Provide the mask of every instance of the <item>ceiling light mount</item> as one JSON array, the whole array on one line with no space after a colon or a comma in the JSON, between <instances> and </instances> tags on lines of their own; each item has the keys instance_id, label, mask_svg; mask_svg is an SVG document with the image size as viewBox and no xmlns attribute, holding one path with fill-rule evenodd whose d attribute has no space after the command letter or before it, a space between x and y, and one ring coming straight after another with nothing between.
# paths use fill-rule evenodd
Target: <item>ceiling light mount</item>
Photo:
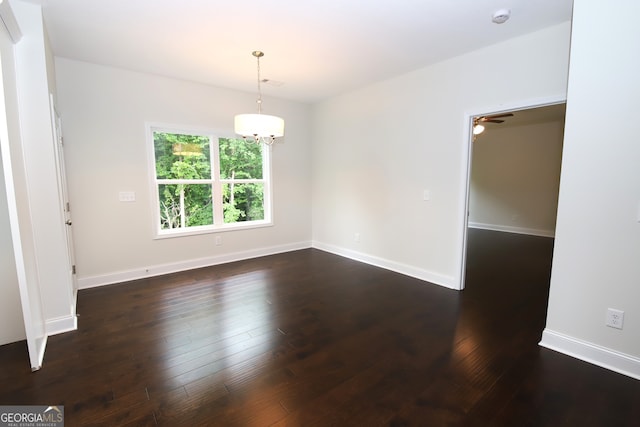
<instances>
[{"instance_id":1,"label":"ceiling light mount","mask_svg":"<svg viewBox=\"0 0 640 427\"><path fill-rule=\"evenodd\" d=\"M485 127L478 122L478 119L474 119L473 130L473 136L481 134L485 129Z\"/></svg>"},{"instance_id":2,"label":"ceiling light mount","mask_svg":"<svg viewBox=\"0 0 640 427\"><path fill-rule=\"evenodd\" d=\"M263 81L260 76L260 60L264 55L263 51L256 50L251 53L257 59L257 75L258 97L257 102L258 110L258 114L240 114L235 116L234 123L235 133L241 135L244 139L251 138L257 143L263 143L270 145L274 143L276 138L284 136L284 120L280 117L262 114L262 101L261 84Z\"/></svg>"},{"instance_id":3,"label":"ceiling light mount","mask_svg":"<svg viewBox=\"0 0 640 427\"><path fill-rule=\"evenodd\" d=\"M495 11L492 17L492 22L497 24L501 24L506 22L510 17L511 11L508 9L500 9L496 11Z\"/></svg>"}]
</instances>

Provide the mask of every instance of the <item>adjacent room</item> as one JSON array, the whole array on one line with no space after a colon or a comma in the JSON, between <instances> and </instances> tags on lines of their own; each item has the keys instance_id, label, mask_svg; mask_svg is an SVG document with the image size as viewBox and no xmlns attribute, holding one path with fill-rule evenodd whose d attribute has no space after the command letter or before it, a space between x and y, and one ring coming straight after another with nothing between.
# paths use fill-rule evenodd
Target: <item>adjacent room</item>
<instances>
[{"instance_id":1,"label":"adjacent room","mask_svg":"<svg viewBox=\"0 0 640 427\"><path fill-rule=\"evenodd\" d=\"M640 262L640 175L638 54L640 4L632 0L617 1L614 21L608 4L591 0L372 1L277 2L200 0L182 1L12 0L0 2L0 231L0 413L21 404L55 408L68 425L365 425L634 425L640 415Z\"/></svg>"}]
</instances>

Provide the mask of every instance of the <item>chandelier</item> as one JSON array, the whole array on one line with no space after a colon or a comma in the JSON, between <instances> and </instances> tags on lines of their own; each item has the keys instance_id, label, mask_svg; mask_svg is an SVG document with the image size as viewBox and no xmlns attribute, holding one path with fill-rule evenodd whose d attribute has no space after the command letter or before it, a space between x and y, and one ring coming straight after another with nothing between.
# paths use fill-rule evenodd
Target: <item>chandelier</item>
<instances>
[{"instance_id":1,"label":"chandelier","mask_svg":"<svg viewBox=\"0 0 640 427\"><path fill-rule=\"evenodd\" d=\"M255 51L251 53L257 60L258 92L258 97L257 102L258 110L257 114L239 114L234 117L234 125L235 133L240 135L245 139L249 139L256 143L263 143L270 145L274 143L276 138L284 136L284 120L276 116L262 114L262 100L260 70L260 58L264 56L264 53L260 51Z\"/></svg>"}]
</instances>

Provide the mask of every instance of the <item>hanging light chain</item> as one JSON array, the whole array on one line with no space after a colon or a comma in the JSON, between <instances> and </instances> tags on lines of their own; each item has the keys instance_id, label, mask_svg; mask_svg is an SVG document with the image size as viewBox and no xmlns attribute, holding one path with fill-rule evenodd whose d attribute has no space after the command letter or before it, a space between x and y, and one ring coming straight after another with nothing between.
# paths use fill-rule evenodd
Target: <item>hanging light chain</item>
<instances>
[{"instance_id":1,"label":"hanging light chain","mask_svg":"<svg viewBox=\"0 0 640 427\"><path fill-rule=\"evenodd\" d=\"M257 58L257 74L258 94L258 98L257 102L258 108L258 114L261 114L262 97L261 88L260 67L260 58L265 54L261 51L255 51L251 54Z\"/></svg>"}]
</instances>

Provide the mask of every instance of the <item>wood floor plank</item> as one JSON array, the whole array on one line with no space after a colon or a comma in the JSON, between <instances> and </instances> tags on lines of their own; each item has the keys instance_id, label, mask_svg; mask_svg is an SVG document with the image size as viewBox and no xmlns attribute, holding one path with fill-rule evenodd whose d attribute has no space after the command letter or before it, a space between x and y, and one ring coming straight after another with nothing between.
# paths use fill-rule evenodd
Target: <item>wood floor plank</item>
<instances>
[{"instance_id":1,"label":"wood floor plank","mask_svg":"<svg viewBox=\"0 0 640 427\"><path fill-rule=\"evenodd\" d=\"M470 229L466 289L458 292L318 250L309 249L79 291L79 331L50 337L42 370L30 373L25 342L0 346L0 404L64 404L67 426L158 426L331 426L515 426L635 426L640 418L640 382L537 346L545 323L553 239Z\"/></svg>"}]
</instances>

